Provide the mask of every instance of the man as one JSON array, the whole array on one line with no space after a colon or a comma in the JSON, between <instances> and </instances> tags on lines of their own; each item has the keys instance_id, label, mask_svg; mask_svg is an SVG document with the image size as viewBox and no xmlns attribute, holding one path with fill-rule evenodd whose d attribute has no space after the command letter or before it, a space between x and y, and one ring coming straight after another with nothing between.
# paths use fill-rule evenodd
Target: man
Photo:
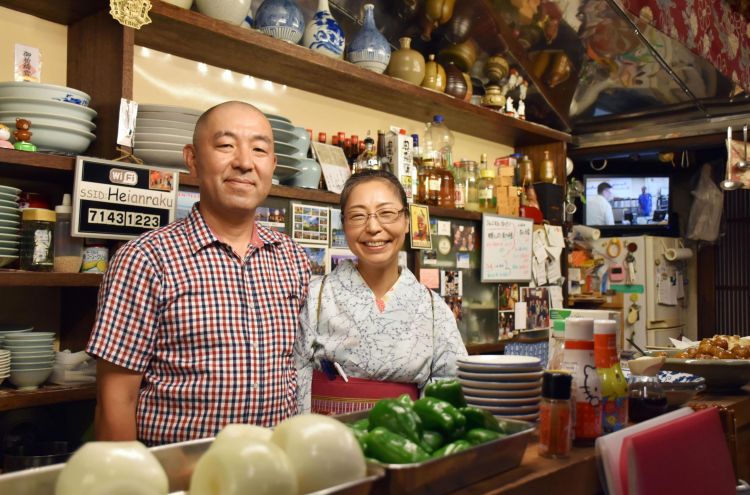
<instances>
[{"instance_id":1,"label":"man","mask_svg":"<svg viewBox=\"0 0 750 495\"><path fill-rule=\"evenodd\" d=\"M586 213L586 224L591 226L604 225L614 225L614 219L612 207L610 203L612 196L611 185L606 182L601 182L597 188L597 196L591 198L587 198Z\"/></svg>"},{"instance_id":2,"label":"man","mask_svg":"<svg viewBox=\"0 0 750 495\"><path fill-rule=\"evenodd\" d=\"M192 144L186 145L183 152L188 169L198 178L201 198L187 218L145 234L122 247L113 258L100 290L97 316L87 350L97 358L97 384L96 437L101 440L141 440L149 446L212 436L228 423L248 423L271 426L296 412L296 373L292 348L310 276L310 265L303 251L284 235L266 229L254 222L255 210L268 196L276 163L271 125L261 112L249 104L234 101L218 105L205 112L196 123Z\"/></svg>"},{"instance_id":3,"label":"man","mask_svg":"<svg viewBox=\"0 0 750 495\"><path fill-rule=\"evenodd\" d=\"M652 195L648 192L645 186L642 189L642 194L638 197L639 212L639 216L647 217L651 217L652 205Z\"/></svg>"}]
</instances>

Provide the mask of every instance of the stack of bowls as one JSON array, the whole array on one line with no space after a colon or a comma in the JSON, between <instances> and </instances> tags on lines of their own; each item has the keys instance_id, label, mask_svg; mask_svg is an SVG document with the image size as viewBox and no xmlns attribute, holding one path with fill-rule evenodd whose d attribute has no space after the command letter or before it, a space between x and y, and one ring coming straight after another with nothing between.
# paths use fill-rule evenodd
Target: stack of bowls
<instances>
[{"instance_id":1,"label":"stack of bowls","mask_svg":"<svg viewBox=\"0 0 750 495\"><path fill-rule=\"evenodd\" d=\"M0 382L1 382L10 376L11 358L11 352L7 350L0 349Z\"/></svg>"},{"instance_id":2,"label":"stack of bowls","mask_svg":"<svg viewBox=\"0 0 750 495\"><path fill-rule=\"evenodd\" d=\"M183 147L192 141L193 132L197 121L202 111L184 107L146 104L140 104L138 111L134 140L134 154L149 164L171 167L186 170L183 155Z\"/></svg>"},{"instance_id":3,"label":"stack of bowls","mask_svg":"<svg viewBox=\"0 0 750 495\"><path fill-rule=\"evenodd\" d=\"M277 166L274 176L284 185L317 189L319 185L321 173L321 168L316 160L307 158L310 147L310 136L306 128L294 126L288 118L278 115L266 114L273 130L275 151L277 159Z\"/></svg>"},{"instance_id":4,"label":"stack of bowls","mask_svg":"<svg viewBox=\"0 0 750 495\"><path fill-rule=\"evenodd\" d=\"M10 380L19 390L34 390L47 379L52 372L54 361L54 332L17 332L5 335L3 347L11 353Z\"/></svg>"},{"instance_id":5,"label":"stack of bowls","mask_svg":"<svg viewBox=\"0 0 750 495\"><path fill-rule=\"evenodd\" d=\"M97 114L93 109L89 108L90 96L82 91L72 88L47 84L24 82L0 82L0 123L9 127L12 135L16 125L16 118L24 118L31 122L31 141L39 151L47 151L77 154L84 152L95 138L93 132L96 127L92 121Z\"/></svg>"},{"instance_id":6,"label":"stack of bowls","mask_svg":"<svg viewBox=\"0 0 750 495\"><path fill-rule=\"evenodd\" d=\"M19 195L21 190L10 186L0 185L0 267L5 266L18 261L19 255L20 229L21 212L18 206Z\"/></svg>"},{"instance_id":7,"label":"stack of bowls","mask_svg":"<svg viewBox=\"0 0 750 495\"><path fill-rule=\"evenodd\" d=\"M538 419L541 394L542 367L539 358L531 356L501 355L480 355L461 358L457 361L459 381L462 385L467 403L471 406L486 409L499 419L512 419L534 421Z\"/></svg>"}]
</instances>

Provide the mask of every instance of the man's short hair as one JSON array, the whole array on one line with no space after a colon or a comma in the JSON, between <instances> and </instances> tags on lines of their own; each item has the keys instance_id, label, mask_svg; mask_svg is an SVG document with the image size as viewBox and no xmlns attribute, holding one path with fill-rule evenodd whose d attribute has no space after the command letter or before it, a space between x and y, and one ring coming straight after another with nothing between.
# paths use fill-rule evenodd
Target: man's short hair
<instances>
[{"instance_id":1,"label":"man's short hair","mask_svg":"<svg viewBox=\"0 0 750 495\"><path fill-rule=\"evenodd\" d=\"M605 190L610 189L613 187L608 183L606 182L603 182L599 184L597 188L597 192L598 194L602 194Z\"/></svg>"}]
</instances>

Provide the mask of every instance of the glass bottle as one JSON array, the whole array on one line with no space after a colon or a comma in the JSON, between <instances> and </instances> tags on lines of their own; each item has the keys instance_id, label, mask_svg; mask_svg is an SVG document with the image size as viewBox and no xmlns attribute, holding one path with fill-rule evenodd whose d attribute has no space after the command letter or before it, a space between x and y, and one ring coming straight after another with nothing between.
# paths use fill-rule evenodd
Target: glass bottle
<instances>
[{"instance_id":1,"label":"glass bottle","mask_svg":"<svg viewBox=\"0 0 750 495\"><path fill-rule=\"evenodd\" d=\"M78 273L81 267L83 250L83 238L75 238L71 236L71 221L72 217L71 194L64 194L62 204L55 207L55 212L56 220L54 230L54 256L53 271L64 273Z\"/></svg>"},{"instance_id":2,"label":"glass bottle","mask_svg":"<svg viewBox=\"0 0 750 495\"><path fill-rule=\"evenodd\" d=\"M443 160L440 160L440 165L438 168L438 172L440 176L440 188L438 206L449 208L454 208L455 179L451 171Z\"/></svg>"},{"instance_id":3,"label":"glass bottle","mask_svg":"<svg viewBox=\"0 0 750 495\"><path fill-rule=\"evenodd\" d=\"M378 158L376 153L374 140L369 135L364 139L365 149L355 160L353 173L357 173L367 169L378 169Z\"/></svg>"},{"instance_id":4,"label":"glass bottle","mask_svg":"<svg viewBox=\"0 0 750 495\"><path fill-rule=\"evenodd\" d=\"M324 144L326 143L327 137L326 133L324 132L319 132L318 135L318 142Z\"/></svg>"},{"instance_id":5,"label":"glass bottle","mask_svg":"<svg viewBox=\"0 0 750 495\"><path fill-rule=\"evenodd\" d=\"M424 165L427 182L427 196L426 204L432 206L439 206L440 202L441 177L436 168L432 159L428 158L423 161Z\"/></svg>"},{"instance_id":6,"label":"glass bottle","mask_svg":"<svg viewBox=\"0 0 750 495\"><path fill-rule=\"evenodd\" d=\"M660 415L666 412L668 408L667 398L663 388L660 383L658 377L658 367L652 366L635 366L642 360L646 360L650 358L642 358L629 362L631 374L629 381L628 392L628 408L629 420L632 422L639 422L647 420Z\"/></svg>"},{"instance_id":7,"label":"glass bottle","mask_svg":"<svg viewBox=\"0 0 750 495\"><path fill-rule=\"evenodd\" d=\"M359 148L359 142L358 135L351 135L350 142L351 142L350 153L347 158L351 164L360 153Z\"/></svg>"},{"instance_id":8,"label":"glass bottle","mask_svg":"<svg viewBox=\"0 0 750 495\"><path fill-rule=\"evenodd\" d=\"M466 196L464 201L465 205L464 208L469 211L479 211L480 209L479 204L478 187L478 179L477 164L474 160L465 162L466 171L465 176L466 174Z\"/></svg>"},{"instance_id":9,"label":"glass bottle","mask_svg":"<svg viewBox=\"0 0 750 495\"><path fill-rule=\"evenodd\" d=\"M454 195L454 207L460 209L465 209L466 189L466 170L464 166L464 160L456 163L454 169L454 180L455 184Z\"/></svg>"},{"instance_id":10,"label":"glass bottle","mask_svg":"<svg viewBox=\"0 0 750 495\"><path fill-rule=\"evenodd\" d=\"M570 404L572 377L569 373L556 370L544 371L542 382L542 400L540 406L539 435L539 454L544 457L561 458L567 457L571 448L571 408Z\"/></svg>"},{"instance_id":11,"label":"glass bottle","mask_svg":"<svg viewBox=\"0 0 750 495\"><path fill-rule=\"evenodd\" d=\"M47 272L52 271L54 262L54 229L56 218L55 212L47 209L33 208L26 208L22 213L20 252L20 269L25 270Z\"/></svg>"},{"instance_id":12,"label":"glass bottle","mask_svg":"<svg viewBox=\"0 0 750 495\"><path fill-rule=\"evenodd\" d=\"M433 158L435 166L439 166L438 159L449 168L452 163L452 147L454 142L454 138L452 133L444 123L444 119L442 115L435 115L432 122L427 124L425 132L423 153L428 157Z\"/></svg>"},{"instance_id":13,"label":"glass bottle","mask_svg":"<svg viewBox=\"0 0 750 495\"><path fill-rule=\"evenodd\" d=\"M617 431L627 426L628 394L628 384L624 377L620 365L617 351L616 338L618 326L615 320L594 320L594 346L595 362L600 381L602 424L602 433L605 434Z\"/></svg>"},{"instance_id":14,"label":"glass bottle","mask_svg":"<svg viewBox=\"0 0 750 495\"><path fill-rule=\"evenodd\" d=\"M477 184L478 197L479 203L479 211L491 213L497 213L497 201L495 193L495 174L494 167L488 167L480 170L480 178Z\"/></svg>"},{"instance_id":15,"label":"glass bottle","mask_svg":"<svg viewBox=\"0 0 750 495\"><path fill-rule=\"evenodd\" d=\"M565 320L565 346L563 367L572 373L573 377L574 426L576 443L587 445L592 444L601 434L601 419L599 378L595 368L594 351L593 320L589 318L574 318L570 317Z\"/></svg>"},{"instance_id":16,"label":"glass bottle","mask_svg":"<svg viewBox=\"0 0 750 495\"><path fill-rule=\"evenodd\" d=\"M391 172L390 163L386 153L386 147L385 132L381 130L378 130L377 145L376 149L378 162L378 169L386 171Z\"/></svg>"}]
</instances>

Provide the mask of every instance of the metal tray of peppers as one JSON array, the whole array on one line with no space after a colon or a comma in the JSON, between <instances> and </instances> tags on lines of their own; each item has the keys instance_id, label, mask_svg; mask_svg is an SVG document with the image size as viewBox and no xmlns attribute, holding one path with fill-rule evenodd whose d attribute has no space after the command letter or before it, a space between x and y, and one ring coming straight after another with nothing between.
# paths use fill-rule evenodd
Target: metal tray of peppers
<instances>
[{"instance_id":1,"label":"metal tray of peppers","mask_svg":"<svg viewBox=\"0 0 750 495\"><path fill-rule=\"evenodd\" d=\"M374 493L444 494L519 466L534 428L531 422L512 420L498 420L486 410L467 406L459 382L451 380L433 383L426 387L424 397L414 402L407 394L395 399L381 399L369 410L336 417L353 429L370 463L382 466L385 470L385 477L375 483Z\"/></svg>"}]
</instances>

